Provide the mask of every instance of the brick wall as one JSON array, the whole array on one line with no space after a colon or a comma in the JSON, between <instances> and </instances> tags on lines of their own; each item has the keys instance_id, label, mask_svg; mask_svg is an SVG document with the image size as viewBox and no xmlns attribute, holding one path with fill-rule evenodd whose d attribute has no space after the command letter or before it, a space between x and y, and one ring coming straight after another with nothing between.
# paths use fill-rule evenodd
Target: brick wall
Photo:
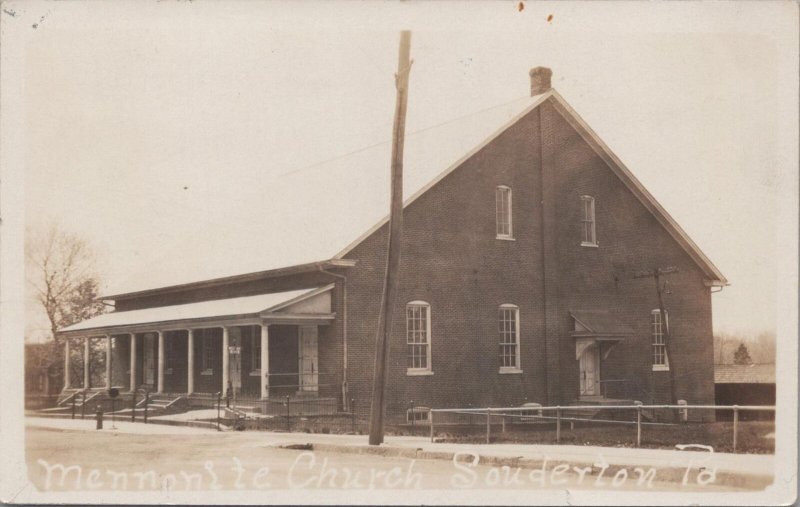
<instances>
[{"instance_id":1,"label":"brick wall","mask_svg":"<svg viewBox=\"0 0 800 507\"><path fill-rule=\"evenodd\" d=\"M544 396L544 359L541 353L542 318L541 281L541 250L538 243L540 222L537 207L538 181L537 118L535 112L523 119L420 197L405 209L398 308L395 312L389 355L387 402L389 421L403 416L409 404L437 407L454 407L519 404L528 401L541 401ZM387 229L384 225L345 257L359 260L348 276L350 333L351 393L366 411L371 392L375 334L386 251ZM431 304L431 351L433 376L406 376L406 341L405 302L421 300ZM506 303L519 306L522 374L499 374L498 306ZM498 184L512 187L514 241L496 239L495 188Z\"/></svg>"},{"instance_id":2,"label":"brick wall","mask_svg":"<svg viewBox=\"0 0 800 507\"><path fill-rule=\"evenodd\" d=\"M605 163L549 103L542 108L552 110L556 175L556 221L561 335L567 337L572 326L568 309L614 309L622 312L622 318L635 330L635 335L613 349L601 366L601 378L637 378L644 387L653 389L656 403L669 402L669 372L652 372L652 353L650 327L651 311L659 306L653 279L633 279L634 272L660 267L675 266L680 272L667 277L669 293L664 295L664 305L668 312L674 353L669 364L675 371L677 397L698 404L713 403L713 348L710 289L704 285L704 273ZM578 369L573 346L568 339L562 341L559 376L561 388L561 403L575 400L578 390ZM580 246L581 238L582 194L595 197L597 248Z\"/></svg>"},{"instance_id":3,"label":"brick wall","mask_svg":"<svg viewBox=\"0 0 800 507\"><path fill-rule=\"evenodd\" d=\"M405 209L399 299L393 324L387 387L387 409L390 421L402 418L410 404L441 407L517 405L527 401L567 404L577 398L579 377L569 309L616 309L637 335L614 348L601 364L601 378L635 378L645 391L653 391L656 402L668 402L669 373L652 371L650 311L658 306L653 280L633 279L634 272L655 267L677 266L681 272L668 278L671 294L665 296L676 353L672 359L678 397L693 403L713 403L713 374L710 291L703 283L703 273L603 161L550 104L527 115ZM366 416L372 385L374 346L388 233L385 225L345 256L359 262L348 274L350 391ZM432 376L407 376L405 303L418 299L431 304ZM497 307L505 302L519 306L522 374L499 374ZM512 187L514 241L496 240L494 188L499 184ZM581 194L595 196L599 248L581 247Z\"/></svg>"}]
</instances>

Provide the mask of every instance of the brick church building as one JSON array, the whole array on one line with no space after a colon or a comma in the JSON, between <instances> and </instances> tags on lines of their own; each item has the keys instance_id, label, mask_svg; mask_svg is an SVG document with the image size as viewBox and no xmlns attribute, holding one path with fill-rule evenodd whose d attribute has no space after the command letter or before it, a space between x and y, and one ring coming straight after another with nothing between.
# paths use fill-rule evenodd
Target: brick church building
<instances>
[{"instance_id":1,"label":"brick church building","mask_svg":"<svg viewBox=\"0 0 800 507\"><path fill-rule=\"evenodd\" d=\"M531 71L531 97L490 135L405 201L400 286L389 352L387 407L389 421L406 419L408 403L430 407L518 406L529 401L552 405L613 400L669 403L670 373L674 373L676 397L692 404L714 404L711 293L729 282L645 188L552 87L550 69L538 67ZM242 393L265 399L289 397L329 399L342 411L355 399L358 412L369 412L375 341L387 249L388 222L385 218L349 245L309 263L106 296L116 310L63 329L61 336L83 340L87 356L90 338L106 344L106 385L128 390L144 386L154 393L196 401L233 386ZM638 271L675 266L664 299L667 318L662 317L653 280L633 277ZM70 378L66 367L65 390L88 386L89 380ZM669 323L672 355L666 353L664 324Z\"/></svg>"}]
</instances>

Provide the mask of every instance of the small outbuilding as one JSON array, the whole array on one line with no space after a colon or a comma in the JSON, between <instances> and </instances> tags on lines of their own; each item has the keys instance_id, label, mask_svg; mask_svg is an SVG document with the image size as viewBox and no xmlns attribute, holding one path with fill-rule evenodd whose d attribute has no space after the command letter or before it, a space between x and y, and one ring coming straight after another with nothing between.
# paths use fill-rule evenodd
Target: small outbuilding
<instances>
[{"instance_id":1,"label":"small outbuilding","mask_svg":"<svg viewBox=\"0 0 800 507\"><path fill-rule=\"evenodd\" d=\"M776 386L775 364L751 364L747 365L725 364L716 364L715 369L715 399L717 405L775 405L776 397L775 384ZM740 412L740 418L773 418L774 414L770 412L763 412L759 414L752 412ZM719 413L717 419L730 418L730 411L725 414Z\"/></svg>"}]
</instances>

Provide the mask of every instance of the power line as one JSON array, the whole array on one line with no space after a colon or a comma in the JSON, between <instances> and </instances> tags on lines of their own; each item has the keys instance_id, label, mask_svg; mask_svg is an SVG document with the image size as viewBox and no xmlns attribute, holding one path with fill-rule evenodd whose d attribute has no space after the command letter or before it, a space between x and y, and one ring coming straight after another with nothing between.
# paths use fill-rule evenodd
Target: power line
<instances>
[{"instance_id":1,"label":"power line","mask_svg":"<svg viewBox=\"0 0 800 507\"><path fill-rule=\"evenodd\" d=\"M363 152L373 148L392 143L391 138L383 141L359 148L352 151L317 162L279 174L278 177L285 177L332 162ZM429 126L407 133L405 137L409 137L415 135L431 130L495 109L509 105L529 96L521 96L512 100L469 113Z\"/></svg>"}]
</instances>

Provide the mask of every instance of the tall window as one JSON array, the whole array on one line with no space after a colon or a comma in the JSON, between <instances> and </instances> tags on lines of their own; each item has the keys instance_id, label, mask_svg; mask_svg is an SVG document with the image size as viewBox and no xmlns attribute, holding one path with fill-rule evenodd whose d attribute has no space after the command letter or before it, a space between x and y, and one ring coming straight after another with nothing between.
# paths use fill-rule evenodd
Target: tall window
<instances>
[{"instance_id":1,"label":"tall window","mask_svg":"<svg viewBox=\"0 0 800 507\"><path fill-rule=\"evenodd\" d=\"M200 331L202 334L201 365L203 371L211 372L213 369L213 340L209 330L205 329Z\"/></svg>"},{"instance_id":2,"label":"tall window","mask_svg":"<svg viewBox=\"0 0 800 507\"><path fill-rule=\"evenodd\" d=\"M261 368L261 348L260 329L257 327L254 326L250 327L251 349L252 353L251 368L252 371L259 371Z\"/></svg>"},{"instance_id":3,"label":"tall window","mask_svg":"<svg viewBox=\"0 0 800 507\"><path fill-rule=\"evenodd\" d=\"M498 318L500 340L499 344L500 372L507 372L518 371L520 367L519 340L519 310L517 306L508 304L504 304L499 307Z\"/></svg>"},{"instance_id":4,"label":"tall window","mask_svg":"<svg viewBox=\"0 0 800 507\"><path fill-rule=\"evenodd\" d=\"M503 185L496 187L496 218L497 238L505 239L509 239L513 238L512 219L512 193L509 187Z\"/></svg>"},{"instance_id":5,"label":"tall window","mask_svg":"<svg viewBox=\"0 0 800 507\"><path fill-rule=\"evenodd\" d=\"M582 205L582 246L596 246L597 244L596 240L595 213L595 201L593 197L585 195L581 197Z\"/></svg>"},{"instance_id":6,"label":"tall window","mask_svg":"<svg viewBox=\"0 0 800 507\"><path fill-rule=\"evenodd\" d=\"M651 328L653 352L653 369L668 369L668 362L665 338L665 324L668 325L668 313L666 313L666 319L662 319L660 309L656 309L651 311Z\"/></svg>"},{"instance_id":7,"label":"tall window","mask_svg":"<svg viewBox=\"0 0 800 507\"><path fill-rule=\"evenodd\" d=\"M430 304L420 301L415 301L407 304L407 363L408 373L412 374L416 372L431 372L430 349Z\"/></svg>"}]
</instances>

